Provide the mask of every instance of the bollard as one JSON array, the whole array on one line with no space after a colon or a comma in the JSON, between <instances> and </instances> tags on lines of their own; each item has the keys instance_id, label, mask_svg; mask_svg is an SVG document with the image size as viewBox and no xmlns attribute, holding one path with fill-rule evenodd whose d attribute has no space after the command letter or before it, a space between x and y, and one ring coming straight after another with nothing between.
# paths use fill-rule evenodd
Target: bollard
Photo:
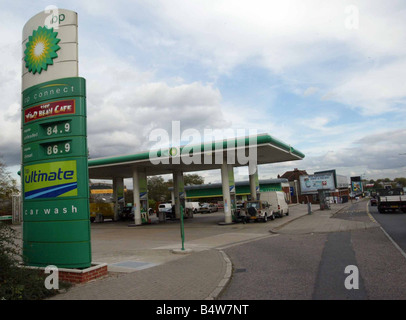
<instances>
[{"instance_id":1,"label":"bollard","mask_svg":"<svg viewBox=\"0 0 406 320\"><path fill-rule=\"evenodd\" d=\"M312 214L311 203L312 202L308 202L307 204L308 210L308 214L311 215Z\"/></svg>"},{"instance_id":2,"label":"bollard","mask_svg":"<svg viewBox=\"0 0 406 320\"><path fill-rule=\"evenodd\" d=\"M181 235L182 245L182 249L180 250L184 251L185 250L184 245L184 223L183 219L184 217L184 213L183 206L180 206L181 216Z\"/></svg>"}]
</instances>

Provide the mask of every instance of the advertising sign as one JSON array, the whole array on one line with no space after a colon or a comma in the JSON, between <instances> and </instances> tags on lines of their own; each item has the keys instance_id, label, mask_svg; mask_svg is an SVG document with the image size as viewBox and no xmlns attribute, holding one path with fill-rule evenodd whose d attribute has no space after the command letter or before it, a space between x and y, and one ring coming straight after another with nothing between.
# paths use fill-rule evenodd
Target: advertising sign
<instances>
[{"instance_id":1,"label":"advertising sign","mask_svg":"<svg viewBox=\"0 0 406 320\"><path fill-rule=\"evenodd\" d=\"M70 160L68 161L64 161L43 163L25 166L24 171L24 199L28 200L32 199L49 198L72 196L77 196L77 165L75 160Z\"/></svg>"},{"instance_id":2,"label":"advertising sign","mask_svg":"<svg viewBox=\"0 0 406 320\"><path fill-rule=\"evenodd\" d=\"M351 192L355 194L361 194L363 191L363 187L361 179L361 176L350 177L351 183Z\"/></svg>"},{"instance_id":3,"label":"advertising sign","mask_svg":"<svg viewBox=\"0 0 406 320\"><path fill-rule=\"evenodd\" d=\"M77 13L66 10L58 10L58 19L49 19L49 13L41 12L28 21L23 30L23 43L22 108L21 112L22 136L23 241L23 254L26 265L43 266L53 265L66 268L85 268L91 265L89 201L86 116L86 94L85 79L77 77Z\"/></svg>"},{"instance_id":4,"label":"advertising sign","mask_svg":"<svg viewBox=\"0 0 406 320\"><path fill-rule=\"evenodd\" d=\"M349 183L348 178L345 176L340 175L336 175L337 180L336 183L337 184L337 188L341 189L346 188L344 189L348 189Z\"/></svg>"},{"instance_id":5,"label":"advertising sign","mask_svg":"<svg viewBox=\"0 0 406 320\"><path fill-rule=\"evenodd\" d=\"M352 192L357 193L363 192L362 191L362 183L359 181L352 181L351 186Z\"/></svg>"},{"instance_id":6,"label":"advertising sign","mask_svg":"<svg viewBox=\"0 0 406 320\"><path fill-rule=\"evenodd\" d=\"M322 174L307 175L304 175L300 176L300 184L301 190L303 194L308 194L312 193L313 194L317 193L319 189L328 190L335 190L335 185L334 176L332 172L328 173Z\"/></svg>"}]
</instances>

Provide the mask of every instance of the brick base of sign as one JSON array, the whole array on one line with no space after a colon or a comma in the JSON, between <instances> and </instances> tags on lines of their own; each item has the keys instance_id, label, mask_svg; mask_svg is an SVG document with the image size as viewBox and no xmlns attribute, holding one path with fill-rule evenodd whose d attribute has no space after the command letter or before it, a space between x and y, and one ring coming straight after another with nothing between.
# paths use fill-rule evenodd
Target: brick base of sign
<instances>
[{"instance_id":1,"label":"brick base of sign","mask_svg":"<svg viewBox=\"0 0 406 320\"><path fill-rule=\"evenodd\" d=\"M58 269L59 273L59 280L65 282L73 283L76 284L80 283L84 283L106 276L108 273L108 268L107 264L97 264L85 269Z\"/></svg>"},{"instance_id":2,"label":"brick base of sign","mask_svg":"<svg viewBox=\"0 0 406 320\"><path fill-rule=\"evenodd\" d=\"M101 278L108 275L108 266L106 263L102 263L98 264L94 263L88 268L84 269L78 269L58 268L58 273L59 281L72 283L73 284L79 284L84 283ZM41 267L28 267L26 268L37 269L41 271L41 272L45 272L45 268Z\"/></svg>"}]
</instances>

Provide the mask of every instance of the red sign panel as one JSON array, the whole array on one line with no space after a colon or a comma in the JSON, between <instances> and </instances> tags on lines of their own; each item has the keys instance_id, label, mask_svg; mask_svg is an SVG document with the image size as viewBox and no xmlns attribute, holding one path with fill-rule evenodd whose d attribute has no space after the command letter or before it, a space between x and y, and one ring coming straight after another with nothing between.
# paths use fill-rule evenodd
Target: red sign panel
<instances>
[{"instance_id":1,"label":"red sign panel","mask_svg":"<svg viewBox=\"0 0 406 320\"><path fill-rule=\"evenodd\" d=\"M75 114L75 100L71 99L69 100L64 100L45 103L25 109L24 112L24 123L28 123L28 122L49 117L58 116L62 115Z\"/></svg>"}]
</instances>

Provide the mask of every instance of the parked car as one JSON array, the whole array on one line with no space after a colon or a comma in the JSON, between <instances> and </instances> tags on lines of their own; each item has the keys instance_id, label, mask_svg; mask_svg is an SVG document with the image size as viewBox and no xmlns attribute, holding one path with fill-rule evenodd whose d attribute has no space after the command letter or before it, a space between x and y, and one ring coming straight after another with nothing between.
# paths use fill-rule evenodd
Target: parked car
<instances>
[{"instance_id":1,"label":"parked car","mask_svg":"<svg viewBox=\"0 0 406 320\"><path fill-rule=\"evenodd\" d=\"M198 210L197 211L197 212L202 213L211 213L209 206L209 204L208 203L205 203L201 204Z\"/></svg>"},{"instance_id":2,"label":"parked car","mask_svg":"<svg viewBox=\"0 0 406 320\"><path fill-rule=\"evenodd\" d=\"M240 216L245 216L247 222L252 220L257 221L261 220L262 221L267 223L268 219L274 220L275 216L272 210L270 204L266 201L256 200L254 201L246 201L244 204L244 208L245 209L241 210Z\"/></svg>"},{"instance_id":3,"label":"parked car","mask_svg":"<svg viewBox=\"0 0 406 320\"><path fill-rule=\"evenodd\" d=\"M127 220L134 219L134 211L133 206L124 206L119 215L121 220Z\"/></svg>"},{"instance_id":4,"label":"parked car","mask_svg":"<svg viewBox=\"0 0 406 320\"><path fill-rule=\"evenodd\" d=\"M218 206L215 204L209 204L209 213L213 212L217 212L218 210Z\"/></svg>"}]
</instances>

